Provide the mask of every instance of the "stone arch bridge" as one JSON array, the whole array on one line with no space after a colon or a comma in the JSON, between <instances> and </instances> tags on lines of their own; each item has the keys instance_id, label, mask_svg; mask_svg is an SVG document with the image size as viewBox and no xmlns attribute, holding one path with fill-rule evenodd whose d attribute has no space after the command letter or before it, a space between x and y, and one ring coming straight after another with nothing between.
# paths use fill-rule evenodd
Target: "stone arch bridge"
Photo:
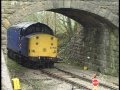
<instances>
[{"instance_id":1,"label":"stone arch bridge","mask_svg":"<svg viewBox=\"0 0 120 90\"><path fill-rule=\"evenodd\" d=\"M118 64L115 64L119 61L118 50L119 46L118 39L119 38L118 31L119 24L118 10L119 1L117 0L35 0L37 1L33 0L10 1L2 0L2 47L4 51L6 47L6 29L11 25L23 22L22 18L28 15L45 10L51 11L53 12L60 13L73 19L78 22L83 26L84 30L83 37L81 37L79 33L79 35L77 35L78 40L80 38L85 41L84 42L80 41L76 42L76 43L79 48L80 51L82 47L80 43L84 43L84 52L85 50L84 55L79 52L78 53L77 57L78 59L80 55L84 57L82 58L87 65L91 67L93 66L97 66L97 70L102 71L100 72L110 73L111 70L113 75L119 74L118 73ZM86 57L89 56L90 56L92 60L93 61L86 61L85 57ZM91 56L90 52L94 53ZM88 62L92 62L90 64L86 63ZM99 38L100 40L95 39L95 38ZM72 45L67 46L70 48ZM95 36L93 37L89 36L91 35ZM96 56L96 53L100 53L98 54ZM71 41L72 42L76 40ZM92 42L95 41L97 42ZM109 62L111 63L106 63ZM99 50L98 48L99 46ZM107 66L107 70L106 68Z\"/></svg>"}]
</instances>

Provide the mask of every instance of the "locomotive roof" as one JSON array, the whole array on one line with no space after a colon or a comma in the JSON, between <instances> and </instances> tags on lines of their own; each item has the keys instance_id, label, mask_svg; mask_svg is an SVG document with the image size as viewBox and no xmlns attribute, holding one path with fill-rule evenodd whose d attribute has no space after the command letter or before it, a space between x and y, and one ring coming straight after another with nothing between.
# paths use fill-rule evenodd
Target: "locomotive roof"
<instances>
[{"instance_id":1,"label":"locomotive roof","mask_svg":"<svg viewBox=\"0 0 120 90\"><path fill-rule=\"evenodd\" d=\"M38 24L41 26L42 25L46 27L48 27L48 26L42 23L38 22L22 22L22 23L15 25L14 25L10 27L16 28L20 28L25 29L29 27L30 26Z\"/></svg>"},{"instance_id":2,"label":"locomotive roof","mask_svg":"<svg viewBox=\"0 0 120 90\"><path fill-rule=\"evenodd\" d=\"M38 22L25 22L15 25L12 26L8 29L10 30L14 29L15 30L20 30L21 31L21 35L25 35L24 36L34 33L47 33L53 35L54 35L53 32L53 30L48 26L42 23Z\"/></svg>"},{"instance_id":3,"label":"locomotive roof","mask_svg":"<svg viewBox=\"0 0 120 90\"><path fill-rule=\"evenodd\" d=\"M15 25L11 26L13 27L18 28L26 28L35 23L32 22L25 22Z\"/></svg>"}]
</instances>

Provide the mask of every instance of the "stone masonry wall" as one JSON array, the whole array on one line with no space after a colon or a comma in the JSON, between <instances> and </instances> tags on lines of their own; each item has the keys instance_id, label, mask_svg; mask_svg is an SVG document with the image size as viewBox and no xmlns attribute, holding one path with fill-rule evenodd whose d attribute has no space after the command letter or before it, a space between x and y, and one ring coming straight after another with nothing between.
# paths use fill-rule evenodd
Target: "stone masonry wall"
<instances>
[{"instance_id":1,"label":"stone masonry wall","mask_svg":"<svg viewBox=\"0 0 120 90\"><path fill-rule=\"evenodd\" d=\"M66 48L61 54L62 54L64 59L69 60L72 62L76 63L82 66L88 66L88 68L99 72L116 76L118 76L119 70L119 37L118 30L114 31L110 30L112 29L105 28L105 26L101 27L103 28L95 28L79 29L79 30L71 40L70 44L69 42ZM88 58L89 57L91 58Z\"/></svg>"}]
</instances>

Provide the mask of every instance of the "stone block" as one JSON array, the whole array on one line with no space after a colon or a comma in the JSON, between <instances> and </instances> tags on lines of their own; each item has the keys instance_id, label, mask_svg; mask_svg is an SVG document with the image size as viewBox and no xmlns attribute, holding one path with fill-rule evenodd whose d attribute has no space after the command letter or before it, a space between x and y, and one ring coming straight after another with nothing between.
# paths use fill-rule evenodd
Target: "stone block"
<instances>
[{"instance_id":1,"label":"stone block","mask_svg":"<svg viewBox=\"0 0 120 90\"><path fill-rule=\"evenodd\" d=\"M7 43L7 41L6 40L2 40L2 45L6 45Z\"/></svg>"},{"instance_id":2,"label":"stone block","mask_svg":"<svg viewBox=\"0 0 120 90\"><path fill-rule=\"evenodd\" d=\"M11 2L7 2L3 1L2 2L1 6L2 4L2 8L12 8L10 7L14 8L14 5L11 5Z\"/></svg>"},{"instance_id":3,"label":"stone block","mask_svg":"<svg viewBox=\"0 0 120 90\"><path fill-rule=\"evenodd\" d=\"M105 68L101 67L99 67L99 72L104 73L105 73Z\"/></svg>"},{"instance_id":4,"label":"stone block","mask_svg":"<svg viewBox=\"0 0 120 90\"><path fill-rule=\"evenodd\" d=\"M3 27L2 28L2 34L5 35L7 34L7 30Z\"/></svg>"},{"instance_id":5,"label":"stone block","mask_svg":"<svg viewBox=\"0 0 120 90\"><path fill-rule=\"evenodd\" d=\"M98 66L94 64L89 64L89 66L92 70L97 71L99 71L99 66Z\"/></svg>"},{"instance_id":6,"label":"stone block","mask_svg":"<svg viewBox=\"0 0 120 90\"><path fill-rule=\"evenodd\" d=\"M99 58L100 66L105 68L106 66L107 68L107 61L105 59L101 59L101 61Z\"/></svg>"},{"instance_id":7,"label":"stone block","mask_svg":"<svg viewBox=\"0 0 120 90\"><path fill-rule=\"evenodd\" d=\"M70 8L71 6L71 0L64 0L63 2L64 8Z\"/></svg>"},{"instance_id":8,"label":"stone block","mask_svg":"<svg viewBox=\"0 0 120 90\"><path fill-rule=\"evenodd\" d=\"M103 16L101 17L106 17L111 13L105 9L100 9L98 13L98 15Z\"/></svg>"},{"instance_id":9,"label":"stone block","mask_svg":"<svg viewBox=\"0 0 120 90\"><path fill-rule=\"evenodd\" d=\"M2 40L6 40L7 38L7 36L3 34L2 35Z\"/></svg>"},{"instance_id":10,"label":"stone block","mask_svg":"<svg viewBox=\"0 0 120 90\"><path fill-rule=\"evenodd\" d=\"M7 54L7 49L3 49L3 53L6 54Z\"/></svg>"},{"instance_id":11,"label":"stone block","mask_svg":"<svg viewBox=\"0 0 120 90\"><path fill-rule=\"evenodd\" d=\"M2 45L2 47L0 48L6 49L7 46L6 45Z\"/></svg>"},{"instance_id":12,"label":"stone block","mask_svg":"<svg viewBox=\"0 0 120 90\"><path fill-rule=\"evenodd\" d=\"M53 3L53 7L56 8L57 8L59 4L57 0L53 0L55 1L51 3Z\"/></svg>"},{"instance_id":13,"label":"stone block","mask_svg":"<svg viewBox=\"0 0 120 90\"><path fill-rule=\"evenodd\" d=\"M107 17L106 17L109 21L113 21L114 17L114 15L111 11Z\"/></svg>"},{"instance_id":14,"label":"stone block","mask_svg":"<svg viewBox=\"0 0 120 90\"><path fill-rule=\"evenodd\" d=\"M86 2L82 1L71 1L71 8L73 8L83 10L84 8L84 6Z\"/></svg>"},{"instance_id":15,"label":"stone block","mask_svg":"<svg viewBox=\"0 0 120 90\"><path fill-rule=\"evenodd\" d=\"M105 71L105 73L113 76L118 76L118 71L114 69L110 68L106 68Z\"/></svg>"},{"instance_id":16,"label":"stone block","mask_svg":"<svg viewBox=\"0 0 120 90\"><path fill-rule=\"evenodd\" d=\"M92 13L96 13L94 11L95 8L99 8L97 7L99 6L93 3L87 2L84 4L84 10Z\"/></svg>"},{"instance_id":17,"label":"stone block","mask_svg":"<svg viewBox=\"0 0 120 90\"><path fill-rule=\"evenodd\" d=\"M53 7L53 2L49 0L49 2L48 0L44 6L45 9L54 9L56 7Z\"/></svg>"},{"instance_id":18,"label":"stone block","mask_svg":"<svg viewBox=\"0 0 120 90\"><path fill-rule=\"evenodd\" d=\"M100 7L99 6L95 7L92 11L92 13L97 14L98 14L99 10L100 12Z\"/></svg>"},{"instance_id":19,"label":"stone block","mask_svg":"<svg viewBox=\"0 0 120 90\"><path fill-rule=\"evenodd\" d=\"M115 56L119 56L119 53L115 51L114 52L113 56L114 55Z\"/></svg>"},{"instance_id":20,"label":"stone block","mask_svg":"<svg viewBox=\"0 0 120 90\"><path fill-rule=\"evenodd\" d=\"M3 19L5 20L2 20L3 27L6 28L7 28L11 25L8 19Z\"/></svg>"},{"instance_id":21,"label":"stone block","mask_svg":"<svg viewBox=\"0 0 120 90\"><path fill-rule=\"evenodd\" d=\"M114 25L116 25L118 28L119 24L119 18L116 14L116 16L114 16L112 21Z\"/></svg>"},{"instance_id":22,"label":"stone block","mask_svg":"<svg viewBox=\"0 0 120 90\"><path fill-rule=\"evenodd\" d=\"M13 14L15 11L15 9L5 9L4 12L4 14Z\"/></svg>"},{"instance_id":23,"label":"stone block","mask_svg":"<svg viewBox=\"0 0 120 90\"><path fill-rule=\"evenodd\" d=\"M100 61L98 61L97 59L92 62L92 63L98 66L102 65L100 63Z\"/></svg>"}]
</instances>

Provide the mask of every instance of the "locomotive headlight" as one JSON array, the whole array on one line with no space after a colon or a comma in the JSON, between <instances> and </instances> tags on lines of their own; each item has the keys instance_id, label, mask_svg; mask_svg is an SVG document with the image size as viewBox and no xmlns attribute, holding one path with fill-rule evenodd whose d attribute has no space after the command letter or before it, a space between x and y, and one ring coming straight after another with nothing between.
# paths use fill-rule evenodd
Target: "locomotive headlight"
<instances>
[{"instance_id":1,"label":"locomotive headlight","mask_svg":"<svg viewBox=\"0 0 120 90\"><path fill-rule=\"evenodd\" d=\"M39 58L40 60L40 55Z\"/></svg>"}]
</instances>

